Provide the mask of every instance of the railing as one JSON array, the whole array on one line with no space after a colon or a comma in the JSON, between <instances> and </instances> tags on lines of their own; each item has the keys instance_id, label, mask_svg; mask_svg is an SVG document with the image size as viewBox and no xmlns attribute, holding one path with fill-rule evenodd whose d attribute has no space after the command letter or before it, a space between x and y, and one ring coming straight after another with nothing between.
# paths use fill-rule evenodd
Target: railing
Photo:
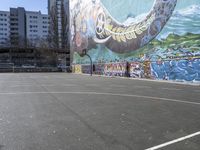
<instances>
[{"instance_id":1,"label":"railing","mask_svg":"<svg viewBox=\"0 0 200 150\"><path fill-rule=\"evenodd\" d=\"M0 71L3 72L15 72L15 68L14 63L0 63Z\"/></svg>"}]
</instances>

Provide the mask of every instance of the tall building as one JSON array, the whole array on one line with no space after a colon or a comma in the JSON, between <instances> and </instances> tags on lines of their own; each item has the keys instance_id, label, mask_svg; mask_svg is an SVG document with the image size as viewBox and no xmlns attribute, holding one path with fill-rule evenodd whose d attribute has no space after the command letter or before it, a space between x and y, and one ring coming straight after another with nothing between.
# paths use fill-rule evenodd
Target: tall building
<instances>
[{"instance_id":1,"label":"tall building","mask_svg":"<svg viewBox=\"0 0 200 150\"><path fill-rule=\"evenodd\" d=\"M10 20L10 13L7 11L0 11L0 46L2 47L9 46L10 44L10 27L9 29L10 22L9 24Z\"/></svg>"},{"instance_id":2,"label":"tall building","mask_svg":"<svg viewBox=\"0 0 200 150\"><path fill-rule=\"evenodd\" d=\"M69 32L69 0L48 0L48 9L50 25L49 28L49 36L52 44L51 47L61 49L62 53L58 56L59 64L62 66L70 66L72 60L70 55Z\"/></svg>"},{"instance_id":3,"label":"tall building","mask_svg":"<svg viewBox=\"0 0 200 150\"><path fill-rule=\"evenodd\" d=\"M10 12L8 11L0 11L0 47L10 47L8 46L17 47L23 47L30 46L39 47L41 43L41 41L45 41L46 40L48 36L49 26L49 18L47 14L41 14L40 10L39 12L33 11L26 11L23 7L20 7L16 8L10 8Z\"/></svg>"},{"instance_id":4,"label":"tall building","mask_svg":"<svg viewBox=\"0 0 200 150\"><path fill-rule=\"evenodd\" d=\"M24 21L26 21L25 14L25 9L21 7L17 7L19 8L10 8L10 38L11 46L15 46L24 47L26 44L26 25L25 27L26 22Z\"/></svg>"},{"instance_id":5,"label":"tall building","mask_svg":"<svg viewBox=\"0 0 200 150\"><path fill-rule=\"evenodd\" d=\"M54 47L59 48L66 49L69 45L68 38L69 40L68 30L69 32L69 25L68 27L69 21L69 0L48 0L48 10L50 21L50 35L52 36L54 44Z\"/></svg>"},{"instance_id":6,"label":"tall building","mask_svg":"<svg viewBox=\"0 0 200 150\"><path fill-rule=\"evenodd\" d=\"M47 39L48 35L49 24L49 20L48 15L44 14L41 14L40 10L39 12L31 11L27 11L26 14L26 30L27 44L30 46L38 47L40 43L41 42Z\"/></svg>"}]
</instances>

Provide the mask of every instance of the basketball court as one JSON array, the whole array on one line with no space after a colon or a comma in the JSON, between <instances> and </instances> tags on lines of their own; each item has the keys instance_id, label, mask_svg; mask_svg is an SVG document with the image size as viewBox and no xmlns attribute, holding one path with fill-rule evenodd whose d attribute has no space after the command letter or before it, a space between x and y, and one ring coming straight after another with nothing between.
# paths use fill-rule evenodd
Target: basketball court
<instances>
[{"instance_id":1,"label":"basketball court","mask_svg":"<svg viewBox=\"0 0 200 150\"><path fill-rule=\"evenodd\" d=\"M200 150L200 86L160 82L136 80L117 78L93 77L80 75L60 73L23 73L9 74L0 74L0 150L158 150Z\"/></svg>"}]
</instances>

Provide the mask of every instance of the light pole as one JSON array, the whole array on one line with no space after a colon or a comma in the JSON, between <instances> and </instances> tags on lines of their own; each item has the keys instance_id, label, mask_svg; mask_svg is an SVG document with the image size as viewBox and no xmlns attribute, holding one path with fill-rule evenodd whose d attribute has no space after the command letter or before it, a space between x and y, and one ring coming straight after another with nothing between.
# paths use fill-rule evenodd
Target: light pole
<instances>
[{"instance_id":1,"label":"light pole","mask_svg":"<svg viewBox=\"0 0 200 150\"><path fill-rule=\"evenodd\" d=\"M83 54L89 57L90 61L90 73L91 77L93 73L93 64L91 56L88 54L87 55L87 50L85 49L83 49Z\"/></svg>"}]
</instances>

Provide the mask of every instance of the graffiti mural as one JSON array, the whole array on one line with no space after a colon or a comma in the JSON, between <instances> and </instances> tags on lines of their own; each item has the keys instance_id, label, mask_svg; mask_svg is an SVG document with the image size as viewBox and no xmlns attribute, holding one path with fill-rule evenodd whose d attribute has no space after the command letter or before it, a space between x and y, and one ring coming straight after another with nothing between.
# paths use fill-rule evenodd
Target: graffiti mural
<instances>
[{"instance_id":1,"label":"graffiti mural","mask_svg":"<svg viewBox=\"0 0 200 150\"><path fill-rule=\"evenodd\" d=\"M165 61L161 63L157 63L155 62L151 63L152 69L152 74L156 79L171 80L188 81L200 81L200 59L196 59L192 60L177 60Z\"/></svg>"},{"instance_id":2,"label":"graffiti mural","mask_svg":"<svg viewBox=\"0 0 200 150\"><path fill-rule=\"evenodd\" d=\"M104 75L105 73L104 72L105 64L95 64L97 65L93 65L94 74L100 75Z\"/></svg>"},{"instance_id":3,"label":"graffiti mural","mask_svg":"<svg viewBox=\"0 0 200 150\"><path fill-rule=\"evenodd\" d=\"M82 54L83 50L93 43L105 44L107 48L118 53L122 53L131 51L142 47L147 44L158 35L172 14L178 0L156 0L152 9L141 21L137 22L138 21L133 21L130 23L125 23L127 24L120 23L114 19L107 9L103 5L100 0L77 0L72 2L71 6L71 10L75 10L71 14L73 27L71 31L73 36L72 49Z\"/></svg>"},{"instance_id":4,"label":"graffiti mural","mask_svg":"<svg viewBox=\"0 0 200 150\"><path fill-rule=\"evenodd\" d=\"M70 3L70 16L71 22L70 26L71 38L71 49L74 53L73 64L89 64L88 58L83 54L83 50L87 50L87 52L92 58L93 64L111 64L125 62L129 62L130 77L171 80L188 81L199 81L198 65L200 57L200 5L199 0L182 1L174 0L108 0L72 0ZM109 75L108 71L105 68L103 73ZM174 64L170 71L170 64ZM99 67L102 69L98 72L102 73L103 67ZM140 61L140 65L136 64ZM182 78L178 73L182 74ZM180 73L182 69L184 72Z\"/></svg>"},{"instance_id":5,"label":"graffiti mural","mask_svg":"<svg viewBox=\"0 0 200 150\"><path fill-rule=\"evenodd\" d=\"M80 65L73 65L72 69L74 73L80 74L81 72L82 74L82 66Z\"/></svg>"},{"instance_id":6,"label":"graffiti mural","mask_svg":"<svg viewBox=\"0 0 200 150\"><path fill-rule=\"evenodd\" d=\"M119 76L123 77L126 76L127 64L128 63L112 63L114 64L110 63L112 64L105 64L104 70L104 74L108 76Z\"/></svg>"},{"instance_id":7,"label":"graffiti mural","mask_svg":"<svg viewBox=\"0 0 200 150\"><path fill-rule=\"evenodd\" d=\"M143 78L144 77L144 73L143 66L140 62L131 62L129 65L129 71L128 69L130 76L130 77L137 78Z\"/></svg>"}]
</instances>

